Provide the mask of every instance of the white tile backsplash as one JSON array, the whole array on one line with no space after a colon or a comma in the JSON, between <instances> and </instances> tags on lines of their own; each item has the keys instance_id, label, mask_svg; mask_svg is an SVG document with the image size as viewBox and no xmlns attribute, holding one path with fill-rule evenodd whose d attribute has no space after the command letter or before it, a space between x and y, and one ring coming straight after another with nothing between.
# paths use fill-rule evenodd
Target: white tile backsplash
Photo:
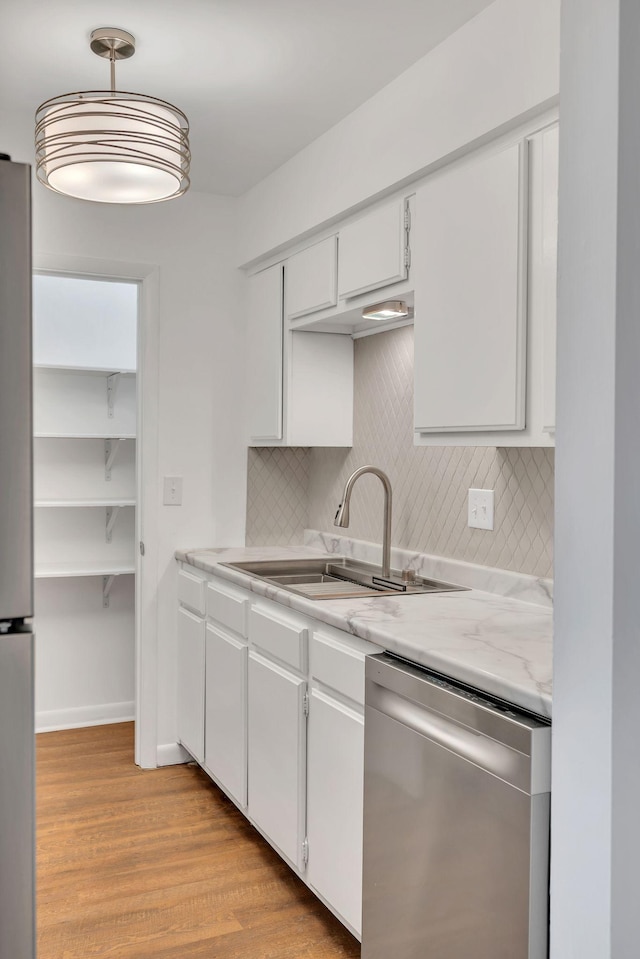
<instances>
[{"instance_id":1,"label":"white tile backsplash","mask_svg":"<svg viewBox=\"0 0 640 959\"><path fill-rule=\"evenodd\" d=\"M248 452L248 481L246 546L273 545L277 546L301 544L307 526L309 502L308 493L310 450L305 448L251 448Z\"/></svg>"}]
</instances>

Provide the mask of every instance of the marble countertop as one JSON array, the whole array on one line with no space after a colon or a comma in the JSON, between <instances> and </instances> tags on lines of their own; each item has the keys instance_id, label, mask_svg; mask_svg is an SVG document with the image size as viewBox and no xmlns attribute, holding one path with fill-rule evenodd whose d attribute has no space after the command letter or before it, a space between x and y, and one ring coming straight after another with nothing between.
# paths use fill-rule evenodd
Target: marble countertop
<instances>
[{"instance_id":1,"label":"marble countertop","mask_svg":"<svg viewBox=\"0 0 640 959\"><path fill-rule=\"evenodd\" d=\"M325 623L358 636L406 658L543 716L551 717L552 643L552 608L477 589L459 592L314 601L226 567L222 563L326 556L327 549L294 546L177 550L177 559Z\"/></svg>"}]
</instances>

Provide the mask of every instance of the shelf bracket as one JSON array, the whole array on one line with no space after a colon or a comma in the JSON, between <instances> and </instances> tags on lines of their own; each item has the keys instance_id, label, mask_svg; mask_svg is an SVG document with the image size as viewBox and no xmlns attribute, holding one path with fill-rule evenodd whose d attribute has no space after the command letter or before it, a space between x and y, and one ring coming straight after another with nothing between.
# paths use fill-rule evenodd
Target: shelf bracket
<instances>
[{"instance_id":1,"label":"shelf bracket","mask_svg":"<svg viewBox=\"0 0 640 959\"><path fill-rule=\"evenodd\" d=\"M108 576L103 576L103 607L108 609L109 605L109 598L111 590L115 580L115 575L110 575Z\"/></svg>"},{"instance_id":2,"label":"shelf bracket","mask_svg":"<svg viewBox=\"0 0 640 959\"><path fill-rule=\"evenodd\" d=\"M105 481L111 481L111 471L119 452L122 447L119 445L125 441L121 439L112 440L108 438L105 442Z\"/></svg>"},{"instance_id":3,"label":"shelf bracket","mask_svg":"<svg viewBox=\"0 0 640 959\"><path fill-rule=\"evenodd\" d=\"M107 377L107 396L108 418L114 418L114 406L117 392L121 376L121 373L113 373Z\"/></svg>"},{"instance_id":4,"label":"shelf bracket","mask_svg":"<svg viewBox=\"0 0 640 959\"><path fill-rule=\"evenodd\" d=\"M118 515L122 507L118 506L106 507L106 525L105 532L106 542L109 543L112 541L112 532L118 517Z\"/></svg>"}]
</instances>

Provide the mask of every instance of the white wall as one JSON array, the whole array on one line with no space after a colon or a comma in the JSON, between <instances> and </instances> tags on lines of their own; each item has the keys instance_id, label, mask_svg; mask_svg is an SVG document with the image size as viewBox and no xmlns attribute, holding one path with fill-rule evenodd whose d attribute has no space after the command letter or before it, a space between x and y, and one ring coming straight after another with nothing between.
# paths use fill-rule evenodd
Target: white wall
<instances>
[{"instance_id":1,"label":"white wall","mask_svg":"<svg viewBox=\"0 0 640 959\"><path fill-rule=\"evenodd\" d=\"M637 92L640 85L640 5L634 0L563 0L562 49L562 118L560 128L557 451L556 456L556 534L551 885L551 959L634 959L638 954L638 866L640 852L638 731L640 727L640 661L639 624L640 510L638 506L640 391L637 362L640 355L640 178L640 121Z\"/></svg>"},{"instance_id":2,"label":"white wall","mask_svg":"<svg viewBox=\"0 0 640 959\"><path fill-rule=\"evenodd\" d=\"M239 262L245 265L345 213L425 173L447 157L500 128L556 100L559 88L559 22L560 0L497 0L491 5L364 104L241 197L239 216L240 227ZM399 23L397 42L402 43L402 27Z\"/></svg>"},{"instance_id":3,"label":"white wall","mask_svg":"<svg viewBox=\"0 0 640 959\"><path fill-rule=\"evenodd\" d=\"M173 555L176 547L241 544L244 540L246 449L242 444L241 406L238 386L243 355L242 314L238 307L240 275L235 268L235 199L194 193L172 202L137 207L107 206L60 197L35 182L33 189L33 252L152 264L159 266L159 394L157 399L159 431L158 474L183 476L183 507L165 507L157 502L157 530L159 541L158 593L158 744L175 743L175 571ZM0 149L17 161L33 163L31 116L2 114L0 118Z\"/></svg>"}]
</instances>

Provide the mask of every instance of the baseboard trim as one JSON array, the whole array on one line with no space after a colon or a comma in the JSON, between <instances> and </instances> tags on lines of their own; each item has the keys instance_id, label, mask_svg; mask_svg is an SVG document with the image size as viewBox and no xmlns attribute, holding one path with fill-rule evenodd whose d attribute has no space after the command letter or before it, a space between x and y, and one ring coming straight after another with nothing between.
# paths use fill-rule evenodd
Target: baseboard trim
<instances>
[{"instance_id":1,"label":"baseboard trim","mask_svg":"<svg viewBox=\"0 0 640 959\"><path fill-rule=\"evenodd\" d=\"M186 749L177 743L158 744L157 751L157 764L159 767L193 762L193 759Z\"/></svg>"},{"instance_id":2,"label":"baseboard trim","mask_svg":"<svg viewBox=\"0 0 640 959\"><path fill-rule=\"evenodd\" d=\"M135 703L131 702L110 703L37 712L35 718L35 729L36 733L133 721L135 717Z\"/></svg>"}]
</instances>

